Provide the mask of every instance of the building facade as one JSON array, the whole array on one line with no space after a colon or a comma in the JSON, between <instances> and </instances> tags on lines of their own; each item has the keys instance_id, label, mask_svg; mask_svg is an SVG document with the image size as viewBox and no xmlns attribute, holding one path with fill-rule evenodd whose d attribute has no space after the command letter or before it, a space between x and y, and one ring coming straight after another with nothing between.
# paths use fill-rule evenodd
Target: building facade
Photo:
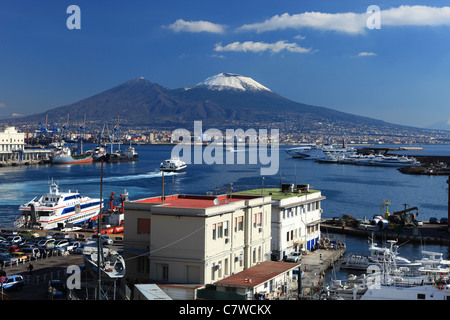
<instances>
[{"instance_id":1,"label":"building facade","mask_svg":"<svg viewBox=\"0 0 450 320\"><path fill-rule=\"evenodd\" d=\"M326 198L322 196L321 191L309 189L309 185L300 185L286 184L280 189L273 188L244 191L238 193L243 195L260 194L271 196L272 200L271 228L272 240L272 259L282 260L288 255L293 252L305 251L313 249L320 239L320 224L322 211L320 202Z\"/></svg>"},{"instance_id":2,"label":"building facade","mask_svg":"<svg viewBox=\"0 0 450 320\"><path fill-rule=\"evenodd\" d=\"M20 153L23 152L25 145L25 133L20 133L13 127L7 127L2 131L0 133L0 161L4 162L13 161L19 161L20 157Z\"/></svg>"},{"instance_id":3,"label":"building facade","mask_svg":"<svg viewBox=\"0 0 450 320\"><path fill-rule=\"evenodd\" d=\"M271 198L266 196L242 196L228 195L216 196L174 195L163 198L156 197L125 202L124 252L127 263L127 278L143 281L153 281L167 283L210 284L262 262L270 259L271 247Z\"/></svg>"}]
</instances>

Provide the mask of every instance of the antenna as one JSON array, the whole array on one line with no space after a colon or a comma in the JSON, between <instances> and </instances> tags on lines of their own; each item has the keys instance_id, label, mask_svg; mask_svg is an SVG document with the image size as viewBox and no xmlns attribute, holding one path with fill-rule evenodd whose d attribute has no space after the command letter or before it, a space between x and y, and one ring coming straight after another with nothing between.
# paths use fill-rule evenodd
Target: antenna
<instances>
[{"instance_id":1,"label":"antenna","mask_svg":"<svg viewBox=\"0 0 450 320\"><path fill-rule=\"evenodd\" d=\"M214 201L213 200L215 206L219 205L220 204L220 200L217 198L215 198Z\"/></svg>"}]
</instances>

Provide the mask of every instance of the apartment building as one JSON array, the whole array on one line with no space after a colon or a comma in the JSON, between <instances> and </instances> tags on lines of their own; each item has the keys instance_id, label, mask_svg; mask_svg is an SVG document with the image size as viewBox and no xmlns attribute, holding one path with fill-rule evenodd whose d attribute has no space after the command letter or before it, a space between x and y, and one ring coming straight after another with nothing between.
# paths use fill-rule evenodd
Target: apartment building
<instances>
[{"instance_id":1,"label":"apartment building","mask_svg":"<svg viewBox=\"0 0 450 320\"><path fill-rule=\"evenodd\" d=\"M165 197L155 197L125 202L124 254L127 264L127 278L143 281L151 281L171 283L210 284L264 261L270 260L271 248L271 196L235 195L216 196L182 195L173 195Z\"/></svg>"},{"instance_id":2,"label":"apartment building","mask_svg":"<svg viewBox=\"0 0 450 320\"><path fill-rule=\"evenodd\" d=\"M313 249L320 239L320 223L322 211L320 202L327 197L322 196L321 191L315 190L311 190L308 185L303 185L283 184L281 188L258 189L239 192L240 195L262 195L272 197L271 230L272 239L271 243L272 253L272 258L281 260L294 251L304 251Z\"/></svg>"}]
</instances>

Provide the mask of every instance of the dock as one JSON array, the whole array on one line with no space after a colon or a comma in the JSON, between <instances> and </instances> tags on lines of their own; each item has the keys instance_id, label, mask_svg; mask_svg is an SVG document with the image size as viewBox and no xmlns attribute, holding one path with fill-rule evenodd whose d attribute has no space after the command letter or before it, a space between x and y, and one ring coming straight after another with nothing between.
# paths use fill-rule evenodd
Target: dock
<instances>
[{"instance_id":1,"label":"dock","mask_svg":"<svg viewBox=\"0 0 450 320\"><path fill-rule=\"evenodd\" d=\"M345 255L345 248L339 248L335 249L318 249L303 255L301 262L301 268L304 273L301 282L301 293L299 299L310 299L313 294L323 285L324 276L326 271L334 266L335 263Z\"/></svg>"},{"instance_id":2,"label":"dock","mask_svg":"<svg viewBox=\"0 0 450 320\"><path fill-rule=\"evenodd\" d=\"M400 242L408 242L424 244L437 244L450 245L450 233L446 224L434 224L423 222L422 226L403 228L405 229L399 230L392 229L382 230L376 226L361 226L357 227L338 225L334 224L329 221L321 222L321 231L325 233L345 234L362 237L366 239L372 235L374 235L378 238L389 240L396 240Z\"/></svg>"}]
</instances>

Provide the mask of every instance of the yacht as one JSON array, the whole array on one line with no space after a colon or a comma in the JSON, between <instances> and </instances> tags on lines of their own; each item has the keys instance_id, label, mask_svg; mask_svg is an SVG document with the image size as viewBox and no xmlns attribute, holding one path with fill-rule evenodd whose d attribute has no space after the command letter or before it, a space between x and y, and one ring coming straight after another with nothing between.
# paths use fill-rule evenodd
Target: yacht
<instances>
[{"instance_id":1,"label":"yacht","mask_svg":"<svg viewBox=\"0 0 450 320\"><path fill-rule=\"evenodd\" d=\"M356 153L356 148L352 147L348 147L344 144L343 146L325 145L309 145L298 147L291 148L286 150L287 153L294 158L309 159L313 160L320 159L325 159L328 157L332 157L335 155L344 155L352 153Z\"/></svg>"},{"instance_id":2,"label":"yacht","mask_svg":"<svg viewBox=\"0 0 450 320\"><path fill-rule=\"evenodd\" d=\"M77 192L60 192L58 186L53 180L49 188L49 192L41 196L38 200L34 199L20 206L19 209L22 212L15 218L14 225L16 228L25 227L29 228L48 229L62 228L69 224L77 224L87 222L91 219L97 217L101 206L100 199L92 199L86 196L82 196Z\"/></svg>"},{"instance_id":3,"label":"yacht","mask_svg":"<svg viewBox=\"0 0 450 320\"><path fill-rule=\"evenodd\" d=\"M160 168L161 171L166 172L177 172L182 171L187 167L186 163L181 160L177 157L170 157L172 158L168 159L161 163Z\"/></svg>"}]
</instances>

